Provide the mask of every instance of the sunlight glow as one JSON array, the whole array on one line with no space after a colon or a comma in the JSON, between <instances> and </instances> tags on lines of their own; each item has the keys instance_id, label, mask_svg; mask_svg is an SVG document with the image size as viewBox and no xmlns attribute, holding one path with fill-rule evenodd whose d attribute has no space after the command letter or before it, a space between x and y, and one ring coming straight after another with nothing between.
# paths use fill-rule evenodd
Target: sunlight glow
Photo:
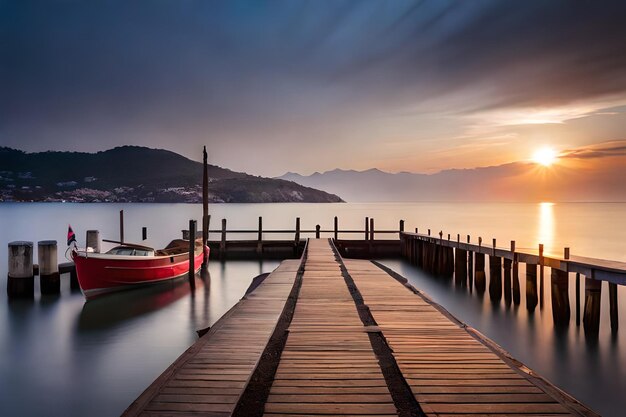
<instances>
[{"instance_id":1,"label":"sunlight glow","mask_svg":"<svg viewBox=\"0 0 626 417\"><path fill-rule=\"evenodd\" d=\"M544 147L537 150L533 155L532 160L539 164L547 167L552 165L556 161L558 156L556 151L553 149L548 147Z\"/></svg>"}]
</instances>

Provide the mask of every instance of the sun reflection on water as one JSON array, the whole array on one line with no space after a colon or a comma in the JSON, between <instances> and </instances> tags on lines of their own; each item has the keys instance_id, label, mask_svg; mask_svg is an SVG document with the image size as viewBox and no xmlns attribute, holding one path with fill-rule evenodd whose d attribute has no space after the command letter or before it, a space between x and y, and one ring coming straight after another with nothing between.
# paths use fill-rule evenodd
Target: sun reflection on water
<instances>
[{"instance_id":1,"label":"sun reflection on water","mask_svg":"<svg viewBox=\"0 0 626 417\"><path fill-rule=\"evenodd\" d=\"M539 210L539 216L538 229L536 235L537 239L535 243L536 248L539 244L543 244L545 249L546 254L554 248L555 228L554 212L553 208L555 204L550 202L542 202L538 204Z\"/></svg>"}]
</instances>

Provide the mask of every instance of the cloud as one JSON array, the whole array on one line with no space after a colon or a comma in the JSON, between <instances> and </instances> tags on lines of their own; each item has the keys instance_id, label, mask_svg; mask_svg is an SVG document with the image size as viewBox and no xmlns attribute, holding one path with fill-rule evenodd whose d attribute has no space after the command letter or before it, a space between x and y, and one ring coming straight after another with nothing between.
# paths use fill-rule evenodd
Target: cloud
<instances>
[{"instance_id":1,"label":"cloud","mask_svg":"<svg viewBox=\"0 0 626 417\"><path fill-rule=\"evenodd\" d=\"M584 159L591 159L611 157L622 156L626 156L626 140L617 140L574 149L563 151L560 156L561 158Z\"/></svg>"}]
</instances>

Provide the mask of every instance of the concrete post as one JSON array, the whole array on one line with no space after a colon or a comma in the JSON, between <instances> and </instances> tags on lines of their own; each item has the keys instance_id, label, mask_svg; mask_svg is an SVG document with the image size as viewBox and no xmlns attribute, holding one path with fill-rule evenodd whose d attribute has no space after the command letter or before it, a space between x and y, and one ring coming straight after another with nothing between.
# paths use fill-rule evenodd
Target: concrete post
<instances>
[{"instance_id":1,"label":"concrete post","mask_svg":"<svg viewBox=\"0 0 626 417\"><path fill-rule=\"evenodd\" d=\"M38 241L38 258L40 281L40 289L42 294L60 294L60 276L58 267L57 248L57 241L55 240Z\"/></svg>"},{"instance_id":2,"label":"concrete post","mask_svg":"<svg viewBox=\"0 0 626 417\"><path fill-rule=\"evenodd\" d=\"M8 243L8 268L7 293L9 297L23 297L30 298L34 296L33 252L33 242L23 241L16 241Z\"/></svg>"}]
</instances>

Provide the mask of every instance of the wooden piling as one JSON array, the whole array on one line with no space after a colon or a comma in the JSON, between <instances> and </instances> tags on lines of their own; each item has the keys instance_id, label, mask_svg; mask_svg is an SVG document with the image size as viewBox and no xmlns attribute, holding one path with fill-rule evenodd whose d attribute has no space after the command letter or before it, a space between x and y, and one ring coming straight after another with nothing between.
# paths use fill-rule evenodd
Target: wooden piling
<instances>
[{"instance_id":1,"label":"wooden piling","mask_svg":"<svg viewBox=\"0 0 626 417\"><path fill-rule=\"evenodd\" d=\"M467 269L468 273L468 287L470 291L471 292L473 288L474 264L474 252L469 250L468 251L468 265ZM469 246L471 239L470 235L467 235L467 242Z\"/></svg>"},{"instance_id":2,"label":"wooden piling","mask_svg":"<svg viewBox=\"0 0 626 417\"><path fill-rule=\"evenodd\" d=\"M399 233L401 237L402 233L403 232L404 232L405 225L405 221L404 220L400 220L399 223Z\"/></svg>"},{"instance_id":3,"label":"wooden piling","mask_svg":"<svg viewBox=\"0 0 626 417\"><path fill-rule=\"evenodd\" d=\"M189 265L188 278L191 288L195 288L195 242L196 230L197 226L195 220L189 220L189 232L190 236L189 245Z\"/></svg>"},{"instance_id":4,"label":"wooden piling","mask_svg":"<svg viewBox=\"0 0 626 417\"><path fill-rule=\"evenodd\" d=\"M539 301L540 309L542 309L544 304L544 261L545 263L544 256L544 245L539 243L539 271L540 281L539 286L540 284L539 295Z\"/></svg>"},{"instance_id":5,"label":"wooden piling","mask_svg":"<svg viewBox=\"0 0 626 417\"><path fill-rule=\"evenodd\" d=\"M575 297L576 309L576 325L579 326L580 324L580 273L576 273L576 290L575 288L576 293Z\"/></svg>"},{"instance_id":6,"label":"wooden piling","mask_svg":"<svg viewBox=\"0 0 626 417\"><path fill-rule=\"evenodd\" d=\"M299 245L300 239L300 217L297 217L296 219L295 232L294 241L294 245L297 247Z\"/></svg>"},{"instance_id":7,"label":"wooden piling","mask_svg":"<svg viewBox=\"0 0 626 417\"><path fill-rule=\"evenodd\" d=\"M507 307L511 305L512 301L512 276L511 272L512 268L512 260L505 258L503 260L503 289L505 304Z\"/></svg>"},{"instance_id":8,"label":"wooden piling","mask_svg":"<svg viewBox=\"0 0 626 417\"><path fill-rule=\"evenodd\" d=\"M147 238L147 227L143 226L145 227L142 227L142 240L146 240Z\"/></svg>"},{"instance_id":9,"label":"wooden piling","mask_svg":"<svg viewBox=\"0 0 626 417\"><path fill-rule=\"evenodd\" d=\"M551 268L551 292L553 321L555 326L564 327L569 326L570 316L570 311L568 285L568 273L555 268Z\"/></svg>"},{"instance_id":10,"label":"wooden piling","mask_svg":"<svg viewBox=\"0 0 626 417\"><path fill-rule=\"evenodd\" d=\"M477 252L475 254L475 287L478 293L482 295L485 291L486 287L485 261L485 254Z\"/></svg>"},{"instance_id":11,"label":"wooden piling","mask_svg":"<svg viewBox=\"0 0 626 417\"><path fill-rule=\"evenodd\" d=\"M223 218L222 221L221 237L220 246L220 259L223 260L225 259L226 251L226 241L227 219Z\"/></svg>"},{"instance_id":12,"label":"wooden piling","mask_svg":"<svg viewBox=\"0 0 626 417\"><path fill-rule=\"evenodd\" d=\"M372 242L375 238L374 233L374 217L370 218L370 240L372 240Z\"/></svg>"},{"instance_id":13,"label":"wooden piling","mask_svg":"<svg viewBox=\"0 0 626 417\"><path fill-rule=\"evenodd\" d=\"M262 216L258 216L258 230L257 245L256 249L257 255L262 256L263 252L263 227Z\"/></svg>"},{"instance_id":14,"label":"wooden piling","mask_svg":"<svg viewBox=\"0 0 626 417\"><path fill-rule=\"evenodd\" d=\"M515 305L519 305L521 300L520 288L519 277L519 261L518 256L515 252L515 245L516 247L515 241L511 241L511 252L513 253L512 272L512 288L513 302Z\"/></svg>"},{"instance_id":15,"label":"wooden piling","mask_svg":"<svg viewBox=\"0 0 626 417\"><path fill-rule=\"evenodd\" d=\"M608 282L609 290L609 298L610 314L610 318L611 328L613 332L617 331L619 326L618 309L618 289L616 283Z\"/></svg>"},{"instance_id":16,"label":"wooden piling","mask_svg":"<svg viewBox=\"0 0 626 417\"><path fill-rule=\"evenodd\" d=\"M318 223L318 225L316 225L316 239L320 239L320 233L321 227Z\"/></svg>"},{"instance_id":17,"label":"wooden piling","mask_svg":"<svg viewBox=\"0 0 626 417\"><path fill-rule=\"evenodd\" d=\"M206 150L206 146L203 146L203 174L202 197L203 210L202 223L202 244L205 245L207 244L209 237L209 228L210 218L208 212L208 154ZM205 269L208 267L208 262L209 260L205 250L204 254L202 267Z\"/></svg>"},{"instance_id":18,"label":"wooden piling","mask_svg":"<svg viewBox=\"0 0 626 417\"><path fill-rule=\"evenodd\" d=\"M336 242L338 239L338 218L336 215L334 218L334 238Z\"/></svg>"},{"instance_id":19,"label":"wooden piling","mask_svg":"<svg viewBox=\"0 0 626 417\"><path fill-rule=\"evenodd\" d=\"M15 241L8 244L8 267L7 294L9 298L32 298L34 294L33 254L33 242L25 241Z\"/></svg>"},{"instance_id":20,"label":"wooden piling","mask_svg":"<svg viewBox=\"0 0 626 417\"><path fill-rule=\"evenodd\" d=\"M365 239L366 241L369 240L369 217L365 217Z\"/></svg>"},{"instance_id":21,"label":"wooden piling","mask_svg":"<svg viewBox=\"0 0 626 417\"><path fill-rule=\"evenodd\" d=\"M592 336L597 335L599 331L602 283L601 281L586 277L585 280L585 298L583 318L583 325L586 335Z\"/></svg>"},{"instance_id":22,"label":"wooden piling","mask_svg":"<svg viewBox=\"0 0 626 417\"><path fill-rule=\"evenodd\" d=\"M120 242L123 243L124 243L124 210L120 210L119 215L119 220L120 238Z\"/></svg>"},{"instance_id":23,"label":"wooden piling","mask_svg":"<svg viewBox=\"0 0 626 417\"><path fill-rule=\"evenodd\" d=\"M455 275L455 283L458 285L465 286L467 282L467 251L463 249L457 248L454 255L455 269L454 273Z\"/></svg>"},{"instance_id":24,"label":"wooden piling","mask_svg":"<svg viewBox=\"0 0 626 417\"><path fill-rule=\"evenodd\" d=\"M101 251L101 244L100 235L98 230L87 230L86 233L86 247L88 248L92 248L93 252L96 253L100 253Z\"/></svg>"},{"instance_id":25,"label":"wooden piling","mask_svg":"<svg viewBox=\"0 0 626 417\"><path fill-rule=\"evenodd\" d=\"M38 259L40 282L40 288L41 294L60 294L60 277L58 265L57 250L57 241L55 240L38 241Z\"/></svg>"},{"instance_id":26,"label":"wooden piling","mask_svg":"<svg viewBox=\"0 0 626 417\"><path fill-rule=\"evenodd\" d=\"M529 312L533 312L538 304L537 279L537 264L526 264L526 302L527 308Z\"/></svg>"},{"instance_id":27,"label":"wooden piling","mask_svg":"<svg viewBox=\"0 0 626 417\"><path fill-rule=\"evenodd\" d=\"M502 258L501 258L492 254L489 258L490 271L489 284L489 292L490 298L492 302L496 303L500 301L502 297ZM495 238L494 241L495 244ZM495 254L495 248L494 251Z\"/></svg>"}]
</instances>

